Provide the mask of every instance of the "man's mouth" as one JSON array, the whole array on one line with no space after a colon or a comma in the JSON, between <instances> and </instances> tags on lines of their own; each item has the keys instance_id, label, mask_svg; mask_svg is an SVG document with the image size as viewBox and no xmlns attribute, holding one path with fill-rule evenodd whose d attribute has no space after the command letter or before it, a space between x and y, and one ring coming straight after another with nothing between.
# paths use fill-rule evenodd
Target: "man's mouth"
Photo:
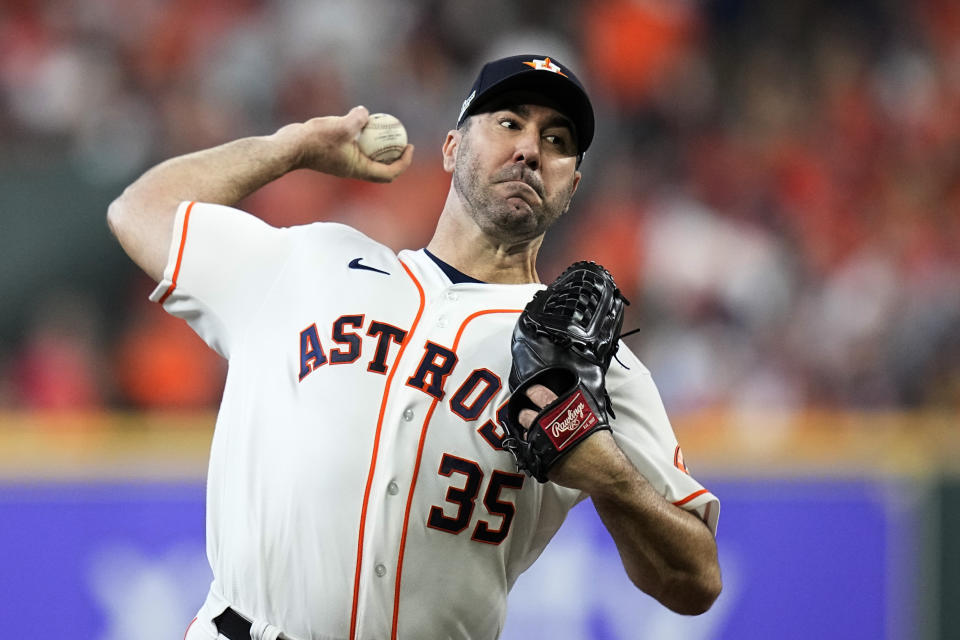
<instances>
[{"instance_id":1,"label":"man's mouth","mask_svg":"<svg viewBox=\"0 0 960 640\"><path fill-rule=\"evenodd\" d=\"M502 184L512 185L518 192L523 192L529 190L540 199L543 199L542 187L535 179L524 175L523 171L511 170L499 176L497 181Z\"/></svg>"},{"instance_id":2,"label":"man's mouth","mask_svg":"<svg viewBox=\"0 0 960 640\"><path fill-rule=\"evenodd\" d=\"M501 183L504 184L509 185L520 191L529 191L533 193L538 196L540 195L537 189L532 185L522 180L508 180Z\"/></svg>"},{"instance_id":3,"label":"man's mouth","mask_svg":"<svg viewBox=\"0 0 960 640\"><path fill-rule=\"evenodd\" d=\"M539 204L541 197L534 187L521 180L510 180L500 182L501 185L505 185L506 189L505 198L519 198L531 206Z\"/></svg>"}]
</instances>

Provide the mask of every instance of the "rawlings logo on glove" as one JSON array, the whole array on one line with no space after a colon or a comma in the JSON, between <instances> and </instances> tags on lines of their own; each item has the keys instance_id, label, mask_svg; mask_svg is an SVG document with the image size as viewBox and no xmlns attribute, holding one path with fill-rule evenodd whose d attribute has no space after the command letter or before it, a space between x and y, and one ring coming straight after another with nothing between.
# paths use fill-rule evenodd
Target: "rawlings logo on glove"
<instances>
[{"instance_id":1,"label":"rawlings logo on glove","mask_svg":"<svg viewBox=\"0 0 960 640\"><path fill-rule=\"evenodd\" d=\"M518 468L545 483L549 470L588 436L598 430L611 430L607 415L614 416L605 385L605 375L618 347L624 307L628 303L617 288L611 275L602 267L592 262L581 261L573 264L544 290L537 292L521 314L515 327L511 345L513 360L509 381L512 393L507 406L503 447L515 455ZM558 397L545 407L537 406L526 393L532 385L544 385ZM528 430L519 423L519 414L526 408L538 414Z\"/></svg>"},{"instance_id":2,"label":"rawlings logo on glove","mask_svg":"<svg viewBox=\"0 0 960 640\"><path fill-rule=\"evenodd\" d=\"M544 430L557 450L562 450L597 424L598 419L590 410L580 390L578 390L566 405L561 406L553 413L545 414L544 419L548 423L544 426ZM564 415L560 418L560 414Z\"/></svg>"}]
</instances>

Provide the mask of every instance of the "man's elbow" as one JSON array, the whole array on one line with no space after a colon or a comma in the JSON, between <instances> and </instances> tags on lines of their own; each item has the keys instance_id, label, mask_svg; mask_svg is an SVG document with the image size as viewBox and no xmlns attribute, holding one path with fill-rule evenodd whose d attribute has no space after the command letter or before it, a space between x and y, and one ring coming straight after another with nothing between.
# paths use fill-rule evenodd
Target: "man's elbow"
<instances>
[{"instance_id":1,"label":"man's elbow","mask_svg":"<svg viewBox=\"0 0 960 640\"><path fill-rule=\"evenodd\" d=\"M722 581L718 564L715 564L708 569L698 574L679 577L662 594L661 603L676 613L691 616L703 614L710 609L719 596L722 590Z\"/></svg>"},{"instance_id":2,"label":"man's elbow","mask_svg":"<svg viewBox=\"0 0 960 640\"><path fill-rule=\"evenodd\" d=\"M107 225L113 235L120 241L123 227L123 223L126 217L127 208L123 193L108 205L106 219Z\"/></svg>"}]
</instances>

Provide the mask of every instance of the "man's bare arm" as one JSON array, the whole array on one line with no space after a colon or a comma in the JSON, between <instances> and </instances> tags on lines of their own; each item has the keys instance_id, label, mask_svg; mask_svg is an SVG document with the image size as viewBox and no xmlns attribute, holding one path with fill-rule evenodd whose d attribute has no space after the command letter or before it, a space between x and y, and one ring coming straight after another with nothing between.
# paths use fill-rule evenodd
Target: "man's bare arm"
<instances>
[{"instance_id":1,"label":"man's bare arm","mask_svg":"<svg viewBox=\"0 0 960 640\"><path fill-rule=\"evenodd\" d=\"M606 449L602 458L595 452L591 459L593 465L602 459L607 466L604 474L593 474L594 480L588 490L597 512L616 544L627 574L635 585L677 613L695 615L702 613L710 608L722 589L716 543L711 531L696 515L670 503L653 488L624 455L608 432L599 432L582 444ZM560 475L564 472L561 461Z\"/></svg>"},{"instance_id":2,"label":"man's bare arm","mask_svg":"<svg viewBox=\"0 0 960 640\"><path fill-rule=\"evenodd\" d=\"M349 177L378 182L390 182L406 170L412 161L413 147L409 145L400 159L389 165L375 162L360 153L355 138L370 116L364 107L356 107L344 116L323 117L285 126L272 135L239 139L213 148L173 158L155 166L134 182L109 206L107 214L108 225L127 253L150 277L159 282L166 264L176 210L182 201L198 201L229 205L234 205L261 187L295 169L308 169L341 177Z\"/></svg>"},{"instance_id":3,"label":"man's bare arm","mask_svg":"<svg viewBox=\"0 0 960 640\"><path fill-rule=\"evenodd\" d=\"M600 517L616 544L626 572L635 585L675 612L690 615L703 613L710 608L722 589L716 542L710 529L696 515L670 503L654 489L633 465L616 443L610 431L598 431L589 436L549 472L548 479L561 485L581 490L590 495ZM557 398L551 390L535 384L527 392L538 405L545 406ZM526 409L520 413L520 423L528 428L537 414Z\"/></svg>"}]
</instances>

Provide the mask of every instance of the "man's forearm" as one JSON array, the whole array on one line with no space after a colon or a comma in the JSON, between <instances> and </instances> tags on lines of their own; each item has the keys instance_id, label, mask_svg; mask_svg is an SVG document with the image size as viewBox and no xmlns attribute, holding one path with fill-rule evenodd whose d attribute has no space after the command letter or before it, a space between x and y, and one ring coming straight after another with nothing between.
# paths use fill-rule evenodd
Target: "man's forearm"
<instances>
[{"instance_id":1,"label":"man's forearm","mask_svg":"<svg viewBox=\"0 0 960 640\"><path fill-rule=\"evenodd\" d=\"M359 151L356 138L370 117L365 107L355 107L344 116L326 116L288 125L269 136L244 138L216 147L168 160L148 171L130 186L108 207L108 224L130 257L154 279L160 281L165 266L176 209L180 202L190 200L233 205L266 184L299 167L341 177L349 177L378 182L390 182L406 170L412 162L413 146L408 144L400 159L389 165L373 161Z\"/></svg>"},{"instance_id":2,"label":"man's forearm","mask_svg":"<svg viewBox=\"0 0 960 640\"><path fill-rule=\"evenodd\" d=\"M295 168L296 149L278 140L275 135L239 139L219 146L170 159L152 168L127 188L122 196L150 208L157 202L162 206L187 200L198 200L220 204L233 205L263 186Z\"/></svg>"},{"instance_id":3,"label":"man's forearm","mask_svg":"<svg viewBox=\"0 0 960 640\"><path fill-rule=\"evenodd\" d=\"M676 612L687 614L699 614L708 609L721 591L721 582L715 541L711 531L697 516L671 504L644 478L623 452L609 432L599 432L592 435L554 469L551 478L561 484L578 488L590 495L600 517L616 544L627 574L636 586Z\"/></svg>"},{"instance_id":4,"label":"man's forearm","mask_svg":"<svg viewBox=\"0 0 960 640\"><path fill-rule=\"evenodd\" d=\"M591 434L548 472L549 479L558 484L580 490L590 496L601 519L615 541L627 574L636 586L676 612L696 615L707 610L718 596L722 587L715 540L711 531L697 516L670 503L660 495L631 462L609 431L598 431ZM557 398L555 393L540 385L535 385L526 392L538 406L546 406ZM521 414L522 425L529 428L533 411L526 409Z\"/></svg>"},{"instance_id":5,"label":"man's forearm","mask_svg":"<svg viewBox=\"0 0 960 640\"><path fill-rule=\"evenodd\" d=\"M670 609L682 614L698 614L708 610L720 592L721 584L715 540L707 526L694 515L667 502L635 469L631 469L619 484L591 496L596 510L615 542L628 575L637 587L648 593Z\"/></svg>"},{"instance_id":6,"label":"man's forearm","mask_svg":"<svg viewBox=\"0 0 960 640\"><path fill-rule=\"evenodd\" d=\"M293 147L270 136L245 138L216 147L167 160L151 169L129 186L108 210L108 223L127 253L155 280L160 281L165 266L174 217L178 204L187 199L229 205L233 205L261 187L290 171L295 165L296 153Z\"/></svg>"}]
</instances>

